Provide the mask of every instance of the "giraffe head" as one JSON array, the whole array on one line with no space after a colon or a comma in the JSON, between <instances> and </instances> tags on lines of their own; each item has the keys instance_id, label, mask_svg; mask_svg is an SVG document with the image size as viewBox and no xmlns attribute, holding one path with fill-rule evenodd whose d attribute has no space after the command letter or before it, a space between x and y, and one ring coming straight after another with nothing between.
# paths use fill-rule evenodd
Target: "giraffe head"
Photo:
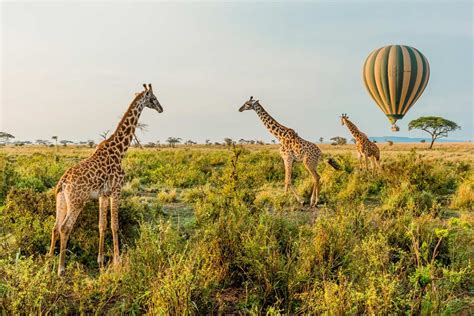
<instances>
[{"instance_id":1,"label":"giraffe head","mask_svg":"<svg viewBox=\"0 0 474 316\"><path fill-rule=\"evenodd\" d=\"M248 101L247 101L240 107L239 112L242 112L246 110L250 110L255 109L255 105L259 104L259 100L254 100L252 95Z\"/></svg>"},{"instance_id":2,"label":"giraffe head","mask_svg":"<svg viewBox=\"0 0 474 316\"><path fill-rule=\"evenodd\" d=\"M142 99L146 107L156 110L158 113L162 113L163 109L153 92L152 85L148 83L148 88L146 84L142 84L145 89L146 90L142 92Z\"/></svg>"},{"instance_id":3,"label":"giraffe head","mask_svg":"<svg viewBox=\"0 0 474 316\"><path fill-rule=\"evenodd\" d=\"M347 114L343 113L340 118L341 120L341 125L345 125L346 119L347 119L349 118Z\"/></svg>"}]
</instances>

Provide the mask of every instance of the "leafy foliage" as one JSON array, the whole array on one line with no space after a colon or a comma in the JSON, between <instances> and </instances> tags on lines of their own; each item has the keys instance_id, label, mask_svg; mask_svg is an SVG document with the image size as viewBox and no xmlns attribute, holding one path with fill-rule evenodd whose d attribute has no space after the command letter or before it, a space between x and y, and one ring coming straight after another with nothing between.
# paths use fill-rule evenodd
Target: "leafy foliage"
<instances>
[{"instance_id":1,"label":"leafy foliage","mask_svg":"<svg viewBox=\"0 0 474 316\"><path fill-rule=\"evenodd\" d=\"M474 243L474 230L472 166L470 162L429 157L414 151L384 158L382 172L375 174L357 171L355 158L347 154L335 155L342 168L339 172L323 163L318 167L322 182L321 199L323 203L317 213L306 209L281 189L284 177L281 159L276 151L255 151L237 147L211 150L207 149L132 150L122 163L127 173L119 217L123 265L119 271L110 268L100 274L97 269L97 205L92 201L80 216L72 235L65 278L58 278L54 273L58 258L46 259L51 227L54 221L54 199L52 188L65 169L79 160L82 154L69 148L56 158L54 154L0 155L0 308L7 314L91 314L264 314L453 314L466 312L472 304ZM308 201L312 185L303 165L296 165L294 172L295 189ZM111 235L107 233L106 254L111 255Z\"/></svg>"}]
</instances>

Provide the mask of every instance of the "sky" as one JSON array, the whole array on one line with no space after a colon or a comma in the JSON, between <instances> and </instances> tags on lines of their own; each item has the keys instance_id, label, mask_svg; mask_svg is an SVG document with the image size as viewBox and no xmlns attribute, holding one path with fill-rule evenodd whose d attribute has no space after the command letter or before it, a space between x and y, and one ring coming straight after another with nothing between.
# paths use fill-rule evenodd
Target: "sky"
<instances>
[{"instance_id":1,"label":"sky","mask_svg":"<svg viewBox=\"0 0 474 316\"><path fill-rule=\"evenodd\" d=\"M377 1L247 2L62 2L1 2L1 60L0 131L9 132L19 140L51 139L54 134L63 139L78 141L90 139L99 140L102 132L114 129L143 82L152 83L157 97L164 109L161 114L149 109L143 111L140 121L148 125L148 131L137 134L143 142L164 140L170 136L202 142L206 139L221 142L224 138L274 140L253 112L238 112L238 108L252 95L281 123L296 130L300 136L312 141L337 136L350 137L348 129L340 124L339 116L344 112L369 136L398 136L423 137L428 135L421 131L407 131L408 122L421 116L441 116L456 122L463 128L450 134L451 139L474 140L473 69L473 3L469 1ZM401 44L417 47L430 62L430 81L422 96L399 124L401 130L396 135L390 131L390 124L366 91L361 74L363 63L373 49L392 44Z\"/></svg>"}]
</instances>

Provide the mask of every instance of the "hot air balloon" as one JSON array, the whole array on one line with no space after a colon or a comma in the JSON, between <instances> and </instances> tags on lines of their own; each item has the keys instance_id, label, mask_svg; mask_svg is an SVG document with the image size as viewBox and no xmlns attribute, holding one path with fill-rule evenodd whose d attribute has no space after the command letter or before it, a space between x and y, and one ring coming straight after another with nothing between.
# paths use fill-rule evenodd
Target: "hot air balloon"
<instances>
[{"instance_id":1,"label":"hot air balloon","mask_svg":"<svg viewBox=\"0 0 474 316\"><path fill-rule=\"evenodd\" d=\"M392 131L398 131L399 127L395 124L397 120L402 119L407 112L414 104L422 94L426 87L429 79L430 71L428 61L425 56L416 49L412 47L401 45L390 45L376 49L370 53L365 62L363 68L363 79L366 87L371 97L388 118L392 124Z\"/></svg>"}]
</instances>

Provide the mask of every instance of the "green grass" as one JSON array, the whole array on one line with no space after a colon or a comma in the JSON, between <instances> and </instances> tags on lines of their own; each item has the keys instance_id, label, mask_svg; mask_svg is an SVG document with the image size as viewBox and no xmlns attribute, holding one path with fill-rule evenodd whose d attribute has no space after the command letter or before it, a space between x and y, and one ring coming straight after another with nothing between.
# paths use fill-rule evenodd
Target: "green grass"
<instances>
[{"instance_id":1,"label":"green grass","mask_svg":"<svg viewBox=\"0 0 474 316\"><path fill-rule=\"evenodd\" d=\"M68 246L66 275L63 279L56 276L57 258L46 258L55 211L52 188L66 169L90 153L88 148L61 148L58 155L50 148L5 148L0 150L0 300L1 313L52 314L199 314L222 313L260 314L455 314L469 311L473 305L474 211L472 146L443 145L432 151L407 145L395 145L382 149L383 170L379 175L358 170L352 147L322 148L336 157L343 168L337 172L323 163L318 168L322 178L321 203L317 210L311 210L283 191L284 172L281 160L274 146L237 148L207 147L131 150L123 162L127 175L120 208L120 237L123 263L119 270L110 266L100 274L96 262L98 239L97 201L89 203L77 223ZM293 178L297 191L308 203L311 183L303 166L296 165ZM110 262L112 251L111 232L106 235L106 261Z\"/></svg>"}]
</instances>

